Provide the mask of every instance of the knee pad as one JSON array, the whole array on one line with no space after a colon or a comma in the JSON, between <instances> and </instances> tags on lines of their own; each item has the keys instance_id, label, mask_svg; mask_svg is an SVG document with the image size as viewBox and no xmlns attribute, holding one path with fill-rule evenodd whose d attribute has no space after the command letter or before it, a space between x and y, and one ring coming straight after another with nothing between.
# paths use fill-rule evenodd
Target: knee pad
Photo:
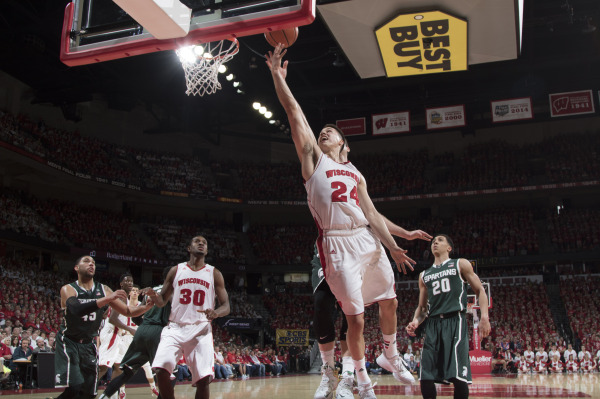
<instances>
[{"instance_id":1,"label":"knee pad","mask_svg":"<svg viewBox=\"0 0 600 399\"><path fill-rule=\"evenodd\" d=\"M318 343L325 344L335 340L335 314L336 310L335 306L336 302L335 298L329 290L317 290L314 295L314 326Z\"/></svg>"}]
</instances>

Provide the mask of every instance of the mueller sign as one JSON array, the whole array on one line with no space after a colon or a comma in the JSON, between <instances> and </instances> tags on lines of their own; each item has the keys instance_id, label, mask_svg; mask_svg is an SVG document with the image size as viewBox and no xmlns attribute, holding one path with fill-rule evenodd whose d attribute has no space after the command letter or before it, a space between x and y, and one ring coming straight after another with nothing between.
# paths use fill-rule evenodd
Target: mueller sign
<instances>
[{"instance_id":1,"label":"mueller sign","mask_svg":"<svg viewBox=\"0 0 600 399\"><path fill-rule=\"evenodd\" d=\"M391 21L379 28L375 32L386 71L387 77L418 75L467 70L467 22L463 20L440 11L432 11L399 15Z\"/></svg>"}]
</instances>

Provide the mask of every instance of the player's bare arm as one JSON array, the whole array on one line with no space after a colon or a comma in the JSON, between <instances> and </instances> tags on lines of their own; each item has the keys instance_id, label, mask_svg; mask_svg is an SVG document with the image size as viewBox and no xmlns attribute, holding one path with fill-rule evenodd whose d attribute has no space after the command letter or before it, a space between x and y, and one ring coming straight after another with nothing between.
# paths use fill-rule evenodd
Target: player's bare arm
<instances>
[{"instance_id":1,"label":"player's bare arm","mask_svg":"<svg viewBox=\"0 0 600 399\"><path fill-rule=\"evenodd\" d=\"M416 335L415 331L424 320L427 316L428 312L427 304L428 296L427 288L422 278L423 272L419 276L419 302L414 314L413 319L407 326L406 329L408 335L412 336Z\"/></svg>"},{"instance_id":2,"label":"player's bare arm","mask_svg":"<svg viewBox=\"0 0 600 399\"><path fill-rule=\"evenodd\" d=\"M468 260L461 258L459 261L459 265L462 277L467 281L477 296L481 314L479 325L479 333L483 339L488 336L491 330L488 309L489 304L487 294L481 283L480 279L475 273L471 264Z\"/></svg>"},{"instance_id":3,"label":"player's bare arm","mask_svg":"<svg viewBox=\"0 0 600 399\"><path fill-rule=\"evenodd\" d=\"M405 254L407 251L399 247L390 233L381 214L376 209L368 194L366 181L363 176L358 185L358 194L360 206L368 222L374 233L388 249L397 266L398 270L406 275L406 267L408 267L411 271L414 270L413 265L417 263Z\"/></svg>"},{"instance_id":4,"label":"player's bare arm","mask_svg":"<svg viewBox=\"0 0 600 399\"><path fill-rule=\"evenodd\" d=\"M433 237L427 233L421 230L417 230L409 231L399 226L392 222L387 218L385 216L381 215L391 235L399 237L408 240L412 240L419 239L427 241L431 241Z\"/></svg>"},{"instance_id":5,"label":"player's bare arm","mask_svg":"<svg viewBox=\"0 0 600 399\"><path fill-rule=\"evenodd\" d=\"M152 288L146 288L141 291L144 294L150 297L155 305L161 308L165 306L171 298L174 289L173 286L174 279L177 272L177 266L173 266L169 271L162 286L161 292L159 293L155 292Z\"/></svg>"},{"instance_id":6,"label":"player's bare arm","mask_svg":"<svg viewBox=\"0 0 600 399\"><path fill-rule=\"evenodd\" d=\"M143 305L134 307L126 305L127 295L124 290L118 290L114 292L107 286L103 285L103 287L107 297L117 293L121 292L118 297L118 300L111 301L108 305L117 312L125 316L130 317L134 317L139 316L143 314L152 308L152 304L150 303ZM111 313L111 317L113 316Z\"/></svg>"},{"instance_id":7,"label":"player's bare arm","mask_svg":"<svg viewBox=\"0 0 600 399\"><path fill-rule=\"evenodd\" d=\"M61 308L64 309L69 308L70 312L77 316L87 314L112 303L112 302L128 296L125 292L121 290L114 292L106 293L106 296L100 299L94 301L80 302L77 298L77 293L71 285L64 285L61 289L60 293L61 299Z\"/></svg>"},{"instance_id":8,"label":"player's bare arm","mask_svg":"<svg viewBox=\"0 0 600 399\"><path fill-rule=\"evenodd\" d=\"M209 321L216 318L225 316L230 313L230 306L229 301L228 294L226 290L223 276L221 272L215 268L214 271L214 283L215 293L217 298L220 305L217 309L208 309L204 311Z\"/></svg>"},{"instance_id":9,"label":"player's bare arm","mask_svg":"<svg viewBox=\"0 0 600 399\"><path fill-rule=\"evenodd\" d=\"M302 174L304 179L308 180L312 175L321 152L314 134L308 123L300 106L292 94L286 81L288 61L282 63L282 59L288 50L283 50L283 45L279 44L274 50L266 55L266 63L271 71L277 96L287 115L290 126L292 138L294 142L297 153L302 166Z\"/></svg>"}]
</instances>

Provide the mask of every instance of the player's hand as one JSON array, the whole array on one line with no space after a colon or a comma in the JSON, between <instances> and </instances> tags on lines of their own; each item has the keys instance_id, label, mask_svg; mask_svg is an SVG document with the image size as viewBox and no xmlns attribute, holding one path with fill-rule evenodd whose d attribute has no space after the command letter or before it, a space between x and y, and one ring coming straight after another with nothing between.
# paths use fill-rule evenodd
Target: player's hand
<instances>
[{"instance_id":1,"label":"player's hand","mask_svg":"<svg viewBox=\"0 0 600 399\"><path fill-rule=\"evenodd\" d=\"M427 241L431 241L433 237L427 233L421 230L412 230L414 231L410 231L405 239L410 240L420 239L423 240Z\"/></svg>"},{"instance_id":2,"label":"player's hand","mask_svg":"<svg viewBox=\"0 0 600 399\"><path fill-rule=\"evenodd\" d=\"M402 272L403 274L407 274L406 268L410 269L410 272L414 270L413 264L415 266L416 262L406 255L406 250L397 247L396 249L390 250L390 253L395 262L399 272Z\"/></svg>"},{"instance_id":3,"label":"player's hand","mask_svg":"<svg viewBox=\"0 0 600 399\"><path fill-rule=\"evenodd\" d=\"M155 297L158 295L154 289L150 287L147 287L141 290L140 291L140 295L145 295L150 298L151 297Z\"/></svg>"},{"instance_id":4,"label":"player's hand","mask_svg":"<svg viewBox=\"0 0 600 399\"><path fill-rule=\"evenodd\" d=\"M416 329L417 329L419 325L417 321L413 320L407 325L406 330L407 334L410 336L416 336Z\"/></svg>"},{"instance_id":5,"label":"player's hand","mask_svg":"<svg viewBox=\"0 0 600 399\"><path fill-rule=\"evenodd\" d=\"M154 301L152 297L151 296L147 296L145 300L145 305L149 307L155 306L154 305Z\"/></svg>"},{"instance_id":6,"label":"player's hand","mask_svg":"<svg viewBox=\"0 0 600 399\"><path fill-rule=\"evenodd\" d=\"M281 62L283 57L286 53L288 49L284 49L283 44L279 43L273 51L269 51L267 55L265 55L267 65L273 74L278 74L285 80L287 76L287 71L288 61L285 61L282 66Z\"/></svg>"},{"instance_id":7,"label":"player's hand","mask_svg":"<svg viewBox=\"0 0 600 399\"><path fill-rule=\"evenodd\" d=\"M208 309L204 310L198 310L199 313L205 313L207 317L208 320L211 321L219 317L215 310L211 309Z\"/></svg>"},{"instance_id":8,"label":"player's hand","mask_svg":"<svg viewBox=\"0 0 600 399\"><path fill-rule=\"evenodd\" d=\"M114 291L112 295L112 299L111 302L115 300L119 299L123 301L127 301L128 296L126 292L123 290L116 290L118 291Z\"/></svg>"},{"instance_id":9,"label":"player's hand","mask_svg":"<svg viewBox=\"0 0 600 399\"><path fill-rule=\"evenodd\" d=\"M482 339L488 337L491 331L491 326L488 317L482 317L479 323L478 328L479 334Z\"/></svg>"}]
</instances>

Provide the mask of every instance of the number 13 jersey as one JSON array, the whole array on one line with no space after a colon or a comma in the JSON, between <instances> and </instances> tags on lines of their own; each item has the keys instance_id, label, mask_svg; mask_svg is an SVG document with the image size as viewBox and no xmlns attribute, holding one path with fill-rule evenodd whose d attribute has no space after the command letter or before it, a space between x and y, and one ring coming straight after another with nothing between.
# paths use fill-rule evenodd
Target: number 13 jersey
<instances>
[{"instance_id":1,"label":"number 13 jersey","mask_svg":"<svg viewBox=\"0 0 600 399\"><path fill-rule=\"evenodd\" d=\"M319 158L313 174L305 184L309 208L320 230L345 230L354 229L369 224L360 206L357 189L362 176L356 167L349 162L343 163L338 163L334 161L325 154L321 154Z\"/></svg>"},{"instance_id":2,"label":"number 13 jersey","mask_svg":"<svg viewBox=\"0 0 600 399\"><path fill-rule=\"evenodd\" d=\"M206 314L198 311L210 309L214 309L215 303L214 276L214 267L208 264L200 270L194 271L185 262L178 264L176 274L173 283L174 290L171 305L170 321L180 324L197 324L201 322L208 322Z\"/></svg>"}]
</instances>

